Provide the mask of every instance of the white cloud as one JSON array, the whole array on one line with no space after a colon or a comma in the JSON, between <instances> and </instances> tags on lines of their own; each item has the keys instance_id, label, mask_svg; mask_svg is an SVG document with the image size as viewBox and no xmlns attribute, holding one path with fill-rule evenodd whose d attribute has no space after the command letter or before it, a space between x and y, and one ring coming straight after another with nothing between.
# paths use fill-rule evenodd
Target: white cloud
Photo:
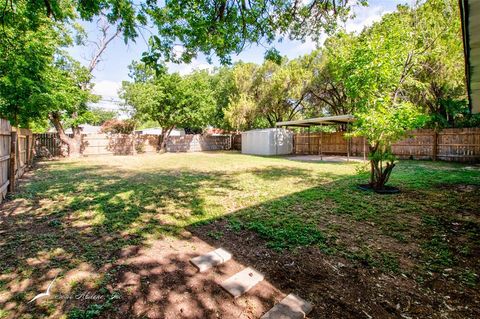
<instances>
[{"instance_id":1,"label":"white cloud","mask_svg":"<svg viewBox=\"0 0 480 319\"><path fill-rule=\"evenodd\" d=\"M102 81L95 82L95 84L92 91L95 94L102 96L103 99L118 99L118 91L121 87L121 82L118 82L106 80L102 80Z\"/></svg>"},{"instance_id":2,"label":"white cloud","mask_svg":"<svg viewBox=\"0 0 480 319\"><path fill-rule=\"evenodd\" d=\"M362 31L365 27L370 26L374 23L381 20L383 15L391 12L382 6L364 7L360 6L356 6L354 9L355 14L355 18L347 21L345 24L345 28L347 32L354 32L358 33Z\"/></svg>"},{"instance_id":3,"label":"white cloud","mask_svg":"<svg viewBox=\"0 0 480 319\"><path fill-rule=\"evenodd\" d=\"M184 46L178 45L174 45L172 49L173 55L175 58L176 59L180 59L182 55L186 50Z\"/></svg>"},{"instance_id":4,"label":"white cloud","mask_svg":"<svg viewBox=\"0 0 480 319\"><path fill-rule=\"evenodd\" d=\"M198 59L193 59L191 63L185 64L187 63L178 64L172 63L168 63L167 65L170 72L177 72L183 75L189 74L196 70L213 70L214 66L210 64L203 62Z\"/></svg>"},{"instance_id":5,"label":"white cloud","mask_svg":"<svg viewBox=\"0 0 480 319\"><path fill-rule=\"evenodd\" d=\"M121 87L121 82L112 81L108 80L102 80L97 82L96 81L91 93L101 96L100 97L100 101L96 103L92 103L93 107L109 110L121 111L124 107L121 105L121 101L118 95L118 91Z\"/></svg>"}]
</instances>

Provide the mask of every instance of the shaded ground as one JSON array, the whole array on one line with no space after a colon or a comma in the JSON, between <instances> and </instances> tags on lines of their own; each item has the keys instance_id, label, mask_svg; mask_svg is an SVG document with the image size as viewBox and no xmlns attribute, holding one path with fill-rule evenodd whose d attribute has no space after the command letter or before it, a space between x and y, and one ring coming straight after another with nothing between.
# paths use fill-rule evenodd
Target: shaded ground
<instances>
[{"instance_id":1,"label":"shaded ground","mask_svg":"<svg viewBox=\"0 0 480 319\"><path fill-rule=\"evenodd\" d=\"M293 292L315 304L311 318L339 318L428 317L471 318L480 316L480 297L478 284L480 245L480 171L478 167L443 163L401 161L391 181L402 189L402 194L386 196L356 190L355 185L366 178L360 163L301 163L279 158L267 158L228 153L203 153L198 154L171 154L130 157L113 156L41 163L22 184L21 192L0 207L0 318L257 318L287 294ZM235 302L216 284L246 266L252 266L265 274L268 280ZM206 274L198 274L188 262L189 258L222 246L233 252L235 260ZM53 279L52 297L28 303L36 294L45 290Z\"/></svg>"},{"instance_id":2,"label":"shaded ground","mask_svg":"<svg viewBox=\"0 0 480 319\"><path fill-rule=\"evenodd\" d=\"M357 156L353 156L347 157L348 156L328 155L322 155L324 156L316 155L296 155L292 156L287 156L284 158L295 161L312 162L361 162L367 160L362 157Z\"/></svg>"}]
</instances>

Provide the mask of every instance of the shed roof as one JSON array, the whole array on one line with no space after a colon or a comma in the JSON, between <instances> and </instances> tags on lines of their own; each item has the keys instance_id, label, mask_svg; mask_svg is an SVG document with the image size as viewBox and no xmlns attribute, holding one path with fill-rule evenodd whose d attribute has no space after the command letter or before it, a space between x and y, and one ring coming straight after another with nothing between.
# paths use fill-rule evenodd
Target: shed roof
<instances>
[{"instance_id":1,"label":"shed roof","mask_svg":"<svg viewBox=\"0 0 480 319\"><path fill-rule=\"evenodd\" d=\"M338 116L333 116L313 118L300 120L289 121L281 122L277 122L275 126L292 126L307 127L317 125L331 125L351 123L351 122L355 121L355 117L352 115L340 115Z\"/></svg>"}]
</instances>

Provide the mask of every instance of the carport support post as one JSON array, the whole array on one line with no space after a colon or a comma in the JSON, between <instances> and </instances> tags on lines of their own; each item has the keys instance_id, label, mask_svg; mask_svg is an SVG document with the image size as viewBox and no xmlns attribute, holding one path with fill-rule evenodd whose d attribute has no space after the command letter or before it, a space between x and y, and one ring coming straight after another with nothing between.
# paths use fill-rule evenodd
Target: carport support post
<instances>
[{"instance_id":1,"label":"carport support post","mask_svg":"<svg viewBox=\"0 0 480 319\"><path fill-rule=\"evenodd\" d=\"M321 127L320 136L319 145L320 143L320 159L323 160L323 140L322 142L323 138L323 127Z\"/></svg>"},{"instance_id":2,"label":"carport support post","mask_svg":"<svg viewBox=\"0 0 480 319\"><path fill-rule=\"evenodd\" d=\"M311 146L310 137L311 139L310 132L310 126L308 126L308 153L310 156L311 152Z\"/></svg>"},{"instance_id":3,"label":"carport support post","mask_svg":"<svg viewBox=\"0 0 480 319\"><path fill-rule=\"evenodd\" d=\"M347 162L349 162L350 154L350 153L351 143L350 145L351 140L349 137L347 140ZM348 134L349 130L349 125L347 122L346 127L346 131Z\"/></svg>"}]
</instances>

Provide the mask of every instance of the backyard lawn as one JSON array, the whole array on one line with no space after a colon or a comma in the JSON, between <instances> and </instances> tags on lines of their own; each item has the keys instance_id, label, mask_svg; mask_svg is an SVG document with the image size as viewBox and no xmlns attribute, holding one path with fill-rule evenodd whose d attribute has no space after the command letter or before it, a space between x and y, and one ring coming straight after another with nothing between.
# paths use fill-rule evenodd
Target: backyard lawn
<instances>
[{"instance_id":1,"label":"backyard lawn","mask_svg":"<svg viewBox=\"0 0 480 319\"><path fill-rule=\"evenodd\" d=\"M280 158L254 157L231 152L199 153L128 156L110 156L40 162L22 181L18 193L0 207L0 318L257 318L291 291L314 304L310 318L469 318L480 317L480 166L420 161L401 161L395 169L390 183L401 188L401 194L383 195L358 190L356 186L369 178L362 163L309 163ZM249 265L265 275L265 281L244 296L234 300L218 286L218 282ZM199 274L188 262L190 258L222 246L233 254L233 260L210 272ZM55 278L50 297L27 303L37 294L44 291Z\"/></svg>"}]
</instances>

